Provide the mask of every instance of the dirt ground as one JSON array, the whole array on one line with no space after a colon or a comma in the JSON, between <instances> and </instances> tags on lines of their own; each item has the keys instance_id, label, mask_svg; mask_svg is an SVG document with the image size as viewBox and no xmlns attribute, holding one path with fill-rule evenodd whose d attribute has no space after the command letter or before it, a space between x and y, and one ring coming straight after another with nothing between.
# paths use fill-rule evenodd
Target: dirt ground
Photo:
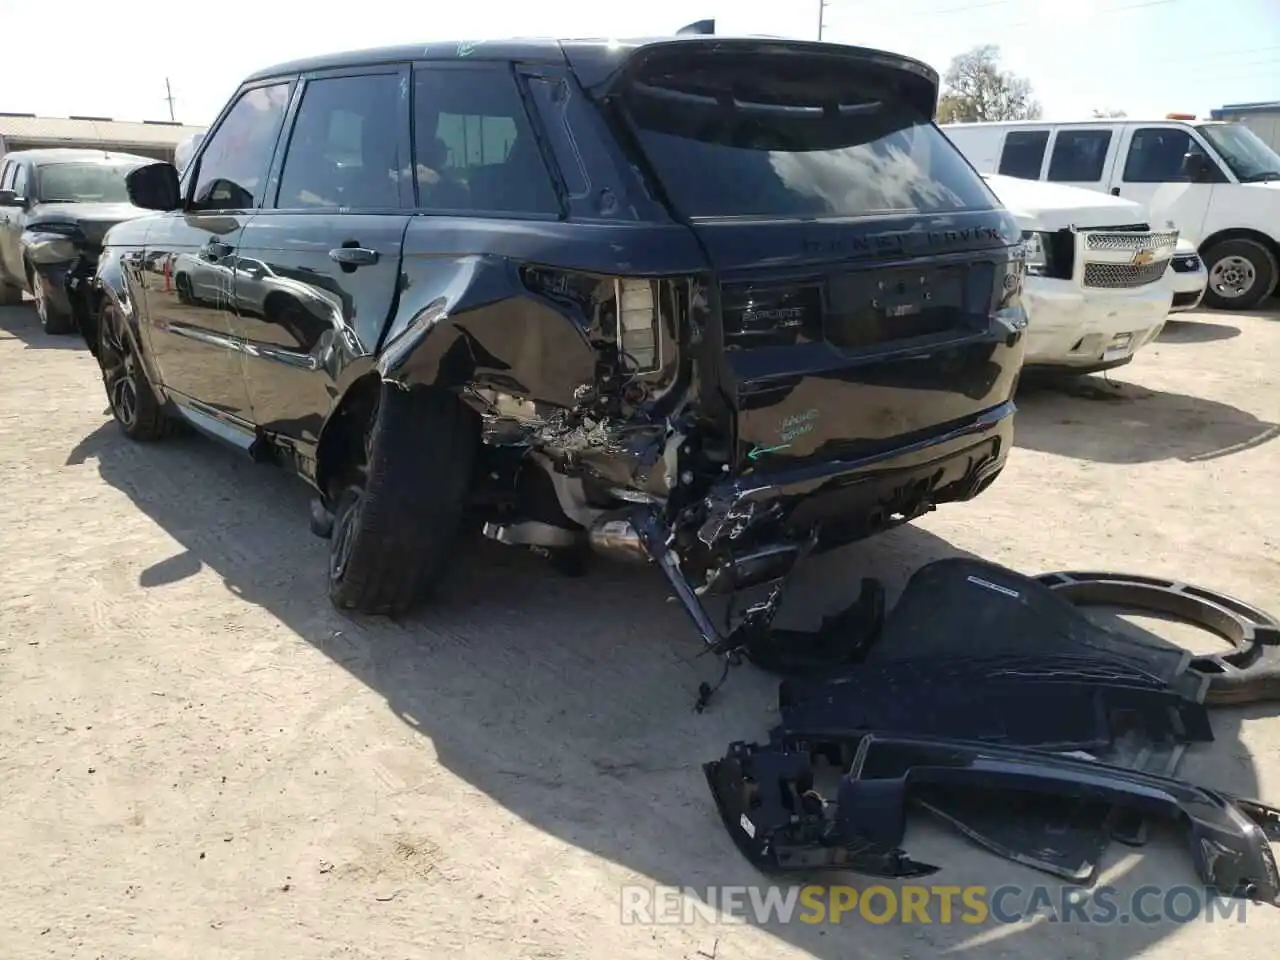
<instances>
[{"instance_id":1,"label":"dirt ground","mask_svg":"<svg viewBox=\"0 0 1280 960\"><path fill-rule=\"evenodd\" d=\"M699 767L735 740L764 736L777 683L747 667L736 672L707 714L690 710L698 682L718 674L655 573L600 566L584 579L562 578L510 548L479 545L461 561L442 604L407 623L342 618L324 598L324 544L307 533L307 494L298 482L195 437L149 447L128 444L109 421L94 361L73 339L44 337L30 308L0 309L0 538L6 559L0 573L0 940L1 957L401 960L420 957L921 958L947 954L1051 960L1071 958L1274 956L1280 912L1255 906L1244 923L996 926L871 924L854 916L837 926L740 922L623 925L622 885L760 884L719 823ZM915 525L811 562L785 615L798 622L839 606L863 574L881 575L896 592L912 569L941 556L969 553L1024 569L1125 569L1194 580L1280 611L1280 317L1199 314L1171 324L1159 342L1095 391L1024 390L1010 468L977 502L946 507ZM1216 743L1184 760L1183 774L1280 804L1280 719L1264 707L1215 713ZM914 857L944 866L934 883L1031 886L1051 879L1000 860L925 822L912 820L906 845ZM1103 877L1120 888L1197 883L1185 846L1172 831L1138 850L1112 846Z\"/></svg>"}]
</instances>

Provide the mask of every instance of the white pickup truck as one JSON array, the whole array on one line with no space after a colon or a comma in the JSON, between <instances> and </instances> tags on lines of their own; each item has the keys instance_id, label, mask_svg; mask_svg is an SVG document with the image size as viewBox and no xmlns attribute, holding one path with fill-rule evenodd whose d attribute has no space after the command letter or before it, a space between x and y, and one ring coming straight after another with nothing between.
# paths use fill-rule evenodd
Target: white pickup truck
<instances>
[{"instance_id":1,"label":"white pickup truck","mask_svg":"<svg viewBox=\"0 0 1280 960\"><path fill-rule=\"evenodd\" d=\"M1147 211L1141 204L1083 189L997 175L985 175L988 184L1021 224L1028 249L1028 271L1023 300L1029 316L1025 366L1079 374L1095 372L1126 364L1160 333L1171 311L1175 287L1170 265L1179 249L1178 230L1150 230Z\"/></svg>"}]
</instances>

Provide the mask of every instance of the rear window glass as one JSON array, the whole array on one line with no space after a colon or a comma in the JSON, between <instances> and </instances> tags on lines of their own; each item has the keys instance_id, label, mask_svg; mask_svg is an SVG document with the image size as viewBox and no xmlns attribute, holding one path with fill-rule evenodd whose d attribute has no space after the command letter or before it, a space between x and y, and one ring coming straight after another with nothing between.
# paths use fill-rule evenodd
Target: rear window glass
<instances>
[{"instance_id":1,"label":"rear window glass","mask_svg":"<svg viewBox=\"0 0 1280 960\"><path fill-rule=\"evenodd\" d=\"M715 97L665 84L632 83L623 102L644 153L678 213L691 218L759 217L774 218L802 217L827 218L946 212L994 208L997 201L955 148L931 122L909 106L890 97L853 102L846 96L825 103L820 96L798 97L793 93L782 103L766 89L753 96L738 85L733 97Z\"/></svg>"}]
</instances>

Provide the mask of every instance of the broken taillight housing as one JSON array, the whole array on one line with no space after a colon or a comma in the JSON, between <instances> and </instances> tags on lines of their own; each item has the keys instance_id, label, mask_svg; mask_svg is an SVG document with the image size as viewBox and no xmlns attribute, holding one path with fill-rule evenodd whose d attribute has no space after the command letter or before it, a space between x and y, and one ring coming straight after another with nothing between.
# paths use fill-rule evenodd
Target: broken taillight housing
<instances>
[{"instance_id":1,"label":"broken taillight housing","mask_svg":"<svg viewBox=\"0 0 1280 960\"><path fill-rule=\"evenodd\" d=\"M661 367L660 316L655 282L648 280L620 279L614 281L617 313L617 346L629 369L635 373L651 372Z\"/></svg>"}]
</instances>

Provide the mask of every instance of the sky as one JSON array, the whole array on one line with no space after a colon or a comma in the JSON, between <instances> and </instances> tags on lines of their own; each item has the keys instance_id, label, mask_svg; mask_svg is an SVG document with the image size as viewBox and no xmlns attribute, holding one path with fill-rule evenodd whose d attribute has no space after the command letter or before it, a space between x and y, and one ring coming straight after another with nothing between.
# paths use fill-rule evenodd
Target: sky
<instances>
[{"instance_id":1,"label":"sky","mask_svg":"<svg viewBox=\"0 0 1280 960\"><path fill-rule=\"evenodd\" d=\"M582 0L467 0L454 4L408 0L357 0L347 4L291 0L223 0L211 7L178 3L131 9L99 0L57 0L56 22L43 19L38 41L6 43L0 61L0 111L55 116L86 115L135 120L169 118L165 79L171 85L176 119L190 124L208 125L245 75L275 63L315 54L402 43L492 39L506 36L629 37L669 34L691 21L714 16L720 34L763 34L810 39L817 38L820 0L641 0L635 4ZM911 55L944 72L952 57L982 43L1000 46L1002 67L1029 79L1048 119L1084 119L1096 108L1122 110L1132 117L1158 118L1169 112L1206 113L1229 102L1280 101L1280 0L951 0L827 0L822 38ZM19 6L18 0L0 0L0 9Z\"/></svg>"}]
</instances>

